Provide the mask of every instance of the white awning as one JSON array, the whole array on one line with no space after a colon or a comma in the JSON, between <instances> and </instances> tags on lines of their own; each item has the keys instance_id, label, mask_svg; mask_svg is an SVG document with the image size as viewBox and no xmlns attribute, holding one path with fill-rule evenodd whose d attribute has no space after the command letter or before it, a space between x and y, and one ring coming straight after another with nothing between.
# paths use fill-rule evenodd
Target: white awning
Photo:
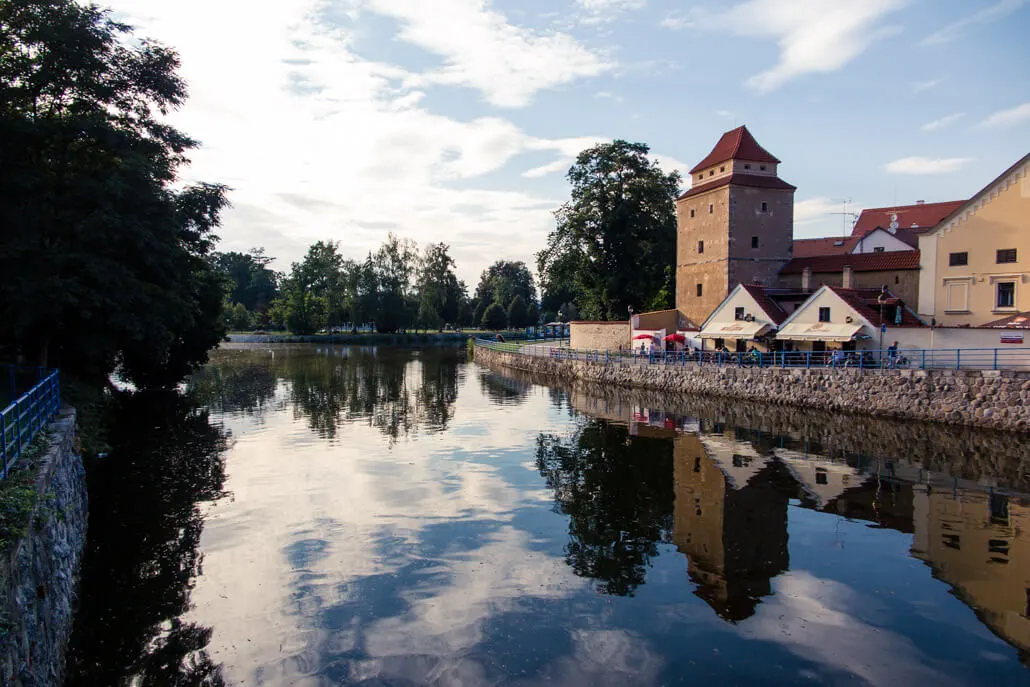
<instances>
[{"instance_id":1,"label":"white awning","mask_svg":"<svg viewBox=\"0 0 1030 687\"><path fill-rule=\"evenodd\" d=\"M820 322L818 323L789 323L779 331L776 338L782 340L809 341L829 341L842 342L851 341L862 328L862 324L848 324L838 325Z\"/></svg>"},{"instance_id":2,"label":"white awning","mask_svg":"<svg viewBox=\"0 0 1030 687\"><path fill-rule=\"evenodd\" d=\"M755 321L734 320L725 322L713 322L700 331L699 337L705 339L752 339L771 327L767 323Z\"/></svg>"}]
</instances>

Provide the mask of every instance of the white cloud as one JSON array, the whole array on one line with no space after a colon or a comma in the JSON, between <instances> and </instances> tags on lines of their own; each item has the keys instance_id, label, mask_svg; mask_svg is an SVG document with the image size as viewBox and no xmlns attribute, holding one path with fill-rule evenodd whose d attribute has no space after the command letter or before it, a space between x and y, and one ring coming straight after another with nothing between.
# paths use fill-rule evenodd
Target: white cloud
<instances>
[{"instance_id":1,"label":"white cloud","mask_svg":"<svg viewBox=\"0 0 1030 687\"><path fill-rule=\"evenodd\" d=\"M1016 125L1025 121L1030 120L1030 102L1015 107L993 113L981 122L977 127L984 128Z\"/></svg>"},{"instance_id":2,"label":"white cloud","mask_svg":"<svg viewBox=\"0 0 1030 687\"><path fill-rule=\"evenodd\" d=\"M736 118L736 115L732 111L726 110L718 110L716 113L717 116L724 119L732 120Z\"/></svg>"},{"instance_id":3,"label":"white cloud","mask_svg":"<svg viewBox=\"0 0 1030 687\"><path fill-rule=\"evenodd\" d=\"M923 46L940 45L956 40L968 28L978 25L986 24L1011 14L1026 5L1027 0L1000 0L995 4L954 22L926 37L919 44Z\"/></svg>"},{"instance_id":4,"label":"white cloud","mask_svg":"<svg viewBox=\"0 0 1030 687\"><path fill-rule=\"evenodd\" d=\"M819 220L823 220L832 213L836 213L843 212L843 203L829 198L821 197L817 197L796 202L794 208L794 220L795 224L803 224Z\"/></svg>"},{"instance_id":5,"label":"white cloud","mask_svg":"<svg viewBox=\"0 0 1030 687\"><path fill-rule=\"evenodd\" d=\"M924 131L930 132L939 130L951 125L963 117L964 117L964 113L953 113L927 123L920 128Z\"/></svg>"},{"instance_id":6,"label":"white cloud","mask_svg":"<svg viewBox=\"0 0 1030 687\"><path fill-rule=\"evenodd\" d=\"M942 79L933 79L924 81L913 83L913 92L917 94L934 88L942 83Z\"/></svg>"},{"instance_id":7,"label":"white cloud","mask_svg":"<svg viewBox=\"0 0 1030 687\"><path fill-rule=\"evenodd\" d=\"M230 184L232 205L219 232L222 250L246 250L263 244L276 259L276 269L287 269L315 239L339 239L346 257L361 259L392 231L420 242L443 241L451 245L461 278L472 281L487 264L500 257L531 261L554 223L551 212L561 201L562 192L541 196L507 184L498 189L477 187L479 177L515 166L519 155L546 153L565 164L596 138L539 138L504 118L474 112L460 119L430 112L425 97L427 86L449 80L481 89L489 100L511 104L526 102L535 93L575 78L594 57L567 36L540 36L507 24L481 2L458 0L448 3L446 34L471 37L456 48L437 46L445 55L444 66L421 73L361 57L355 45L368 29L360 23L344 33L338 26L356 13L388 10L398 17L406 41L436 45L421 33L438 26L419 9L426 3L374 0L350 2L334 25L327 20L320 0L280 3L255 14L245 0L182 0L176 3L153 3L140 10L138 0L112 0L109 4L143 34L175 47L182 57L182 74L191 87L190 102L170 120L205 145L194 153L185 181L200 179ZM248 16L247 31L237 30L240 15Z\"/></svg>"},{"instance_id":8,"label":"white cloud","mask_svg":"<svg viewBox=\"0 0 1030 687\"><path fill-rule=\"evenodd\" d=\"M723 11L713 12L698 9L688 14L667 18L662 24L668 28L682 28L690 26L727 32L741 36L776 39L780 47L779 64L747 79L747 86L761 93L772 92L793 79L806 74L835 72L865 51L871 44L893 31L880 23L884 17L904 6L908 0L866 0L862 2L827 2L823 0L748 0Z\"/></svg>"},{"instance_id":9,"label":"white cloud","mask_svg":"<svg viewBox=\"0 0 1030 687\"><path fill-rule=\"evenodd\" d=\"M887 172L894 174L921 175L942 174L958 171L971 161L971 158L940 158L908 157L892 161L885 166Z\"/></svg>"},{"instance_id":10,"label":"white cloud","mask_svg":"<svg viewBox=\"0 0 1030 687\"><path fill-rule=\"evenodd\" d=\"M537 92L561 86L583 77L596 76L615 68L615 64L592 52L571 36L562 32L539 33L512 24L500 13L490 9L486 0L450 0L445 4L413 0L365 0L364 8L368 11L395 19L401 24L400 39L434 53L444 59L444 67L413 77L411 83L428 83L469 87L480 91L491 105L509 108L524 107L531 103Z\"/></svg>"},{"instance_id":11,"label":"white cloud","mask_svg":"<svg viewBox=\"0 0 1030 687\"><path fill-rule=\"evenodd\" d=\"M621 14L628 11L639 10L646 6L646 0L576 0L576 4L584 14L583 22L589 24L607 23L615 20Z\"/></svg>"}]
</instances>

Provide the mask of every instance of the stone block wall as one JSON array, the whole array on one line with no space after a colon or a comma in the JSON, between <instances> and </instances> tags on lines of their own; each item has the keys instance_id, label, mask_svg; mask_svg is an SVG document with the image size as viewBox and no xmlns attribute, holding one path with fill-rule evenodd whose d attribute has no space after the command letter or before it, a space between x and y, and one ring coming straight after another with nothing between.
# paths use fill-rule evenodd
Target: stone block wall
<instances>
[{"instance_id":1,"label":"stone block wall","mask_svg":"<svg viewBox=\"0 0 1030 687\"><path fill-rule=\"evenodd\" d=\"M39 461L36 482L37 496L27 532L0 561L0 611L3 615L3 633L0 637L0 684L22 687L63 684L65 652L71 629L79 566L85 542L87 519L87 499L85 473L77 445L75 412L67 409L50 425L50 444L47 452Z\"/></svg>"},{"instance_id":2,"label":"stone block wall","mask_svg":"<svg viewBox=\"0 0 1030 687\"><path fill-rule=\"evenodd\" d=\"M1030 371L910 370L865 371L854 369L810 369L744 368L688 365L672 366L635 364L611 365L503 353L477 348L474 360L490 366L523 370L566 382L579 381L602 385L741 399L785 406L798 406L830 411L1017 431L1030 431Z\"/></svg>"},{"instance_id":3,"label":"stone block wall","mask_svg":"<svg viewBox=\"0 0 1030 687\"><path fill-rule=\"evenodd\" d=\"M615 351L629 348L631 341L631 330L629 321L623 322L571 322L570 327L570 346L575 349L588 350L606 350Z\"/></svg>"}]
</instances>

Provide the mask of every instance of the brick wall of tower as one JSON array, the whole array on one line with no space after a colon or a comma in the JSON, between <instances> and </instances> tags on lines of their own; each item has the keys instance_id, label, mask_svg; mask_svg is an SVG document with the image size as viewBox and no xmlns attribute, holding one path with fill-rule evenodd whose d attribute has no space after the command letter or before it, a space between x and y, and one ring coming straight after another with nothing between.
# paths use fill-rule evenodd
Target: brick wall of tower
<instances>
[{"instance_id":1,"label":"brick wall of tower","mask_svg":"<svg viewBox=\"0 0 1030 687\"><path fill-rule=\"evenodd\" d=\"M728 229L730 220L730 188L725 186L700 195L677 201L676 308L694 323L700 325L728 294L730 242ZM702 296L697 295L697 284L702 285ZM699 244L703 241L703 252L699 252Z\"/></svg>"},{"instance_id":2,"label":"brick wall of tower","mask_svg":"<svg viewBox=\"0 0 1030 687\"><path fill-rule=\"evenodd\" d=\"M732 289L739 283L761 283L768 286L777 286L779 278L779 272L791 258L793 238L793 191L787 190L755 188L731 185L729 193L730 206L729 227L729 249L728 288ZM756 237L758 242L756 248L753 242Z\"/></svg>"}]
</instances>

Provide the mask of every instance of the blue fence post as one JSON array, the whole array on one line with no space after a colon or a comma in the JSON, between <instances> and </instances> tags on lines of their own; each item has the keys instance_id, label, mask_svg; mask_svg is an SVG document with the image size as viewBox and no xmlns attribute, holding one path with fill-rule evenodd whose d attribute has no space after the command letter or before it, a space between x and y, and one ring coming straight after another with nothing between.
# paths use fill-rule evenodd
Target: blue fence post
<instances>
[{"instance_id":1,"label":"blue fence post","mask_svg":"<svg viewBox=\"0 0 1030 687\"><path fill-rule=\"evenodd\" d=\"M961 369L960 364L961 353L961 349L956 349L956 369Z\"/></svg>"},{"instance_id":2,"label":"blue fence post","mask_svg":"<svg viewBox=\"0 0 1030 687\"><path fill-rule=\"evenodd\" d=\"M921 353L922 353L922 357L920 369L924 369L925 371L926 365L926 351L924 348Z\"/></svg>"},{"instance_id":3,"label":"blue fence post","mask_svg":"<svg viewBox=\"0 0 1030 687\"><path fill-rule=\"evenodd\" d=\"M998 369L998 357L999 349L995 348L994 351L993 369L996 370Z\"/></svg>"},{"instance_id":4,"label":"blue fence post","mask_svg":"<svg viewBox=\"0 0 1030 687\"><path fill-rule=\"evenodd\" d=\"M806 369L810 369L811 367L811 351L806 351Z\"/></svg>"}]
</instances>

